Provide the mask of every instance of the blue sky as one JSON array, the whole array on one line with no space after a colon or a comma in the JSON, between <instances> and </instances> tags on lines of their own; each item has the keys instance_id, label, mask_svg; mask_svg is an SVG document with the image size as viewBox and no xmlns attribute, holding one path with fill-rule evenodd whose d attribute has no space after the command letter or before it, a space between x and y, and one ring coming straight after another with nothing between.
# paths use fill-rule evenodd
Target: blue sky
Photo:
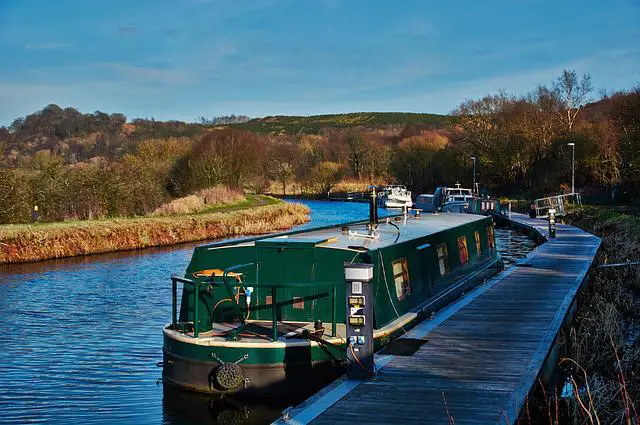
<instances>
[{"instance_id":1,"label":"blue sky","mask_svg":"<svg viewBox=\"0 0 640 425\"><path fill-rule=\"evenodd\" d=\"M502 89L517 94L533 89L537 84L548 84L564 67L591 74L596 88L625 89L640 81L640 0L577 1L573 0L435 1L314 0L126 0L93 1L81 0L0 0L0 126L52 103L75 107L82 111L122 112L129 117L192 120L230 113L260 116L281 114L298 115L360 111L404 111L448 113L462 101Z\"/></svg>"}]
</instances>

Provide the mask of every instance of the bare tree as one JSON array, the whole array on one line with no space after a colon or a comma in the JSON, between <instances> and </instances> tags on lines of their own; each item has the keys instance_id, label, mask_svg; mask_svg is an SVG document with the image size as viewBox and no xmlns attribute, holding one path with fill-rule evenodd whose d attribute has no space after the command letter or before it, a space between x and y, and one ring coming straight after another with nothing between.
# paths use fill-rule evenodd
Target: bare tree
<instances>
[{"instance_id":1,"label":"bare tree","mask_svg":"<svg viewBox=\"0 0 640 425\"><path fill-rule=\"evenodd\" d=\"M299 153L296 149L295 145L288 143L277 143L270 147L268 154L268 163L266 169L268 177L282 183L283 189L283 195L286 195L287 183L295 178L296 163L299 159Z\"/></svg>"},{"instance_id":2,"label":"bare tree","mask_svg":"<svg viewBox=\"0 0 640 425\"><path fill-rule=\"evenodd\" d=\"M581 80L574 70L568 70L564 69L562 73L553 83L553 90L562 107L560 112L560 118L567 127L568 131L571 132L577 116L582 106L588 99L589 94L592 90L591 78L589 74L584 74Z\"/></svg>"}]
</instances>

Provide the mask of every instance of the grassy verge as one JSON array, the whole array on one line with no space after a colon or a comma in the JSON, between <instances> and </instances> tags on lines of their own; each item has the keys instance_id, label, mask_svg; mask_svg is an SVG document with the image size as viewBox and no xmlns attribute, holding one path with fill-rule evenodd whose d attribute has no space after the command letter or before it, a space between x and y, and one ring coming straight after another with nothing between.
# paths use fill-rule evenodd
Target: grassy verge
<instances>
[{"instance_id":1,"label":"grassy verge","mask_svg":"<svg viewBox=\"0 0 640 425\"><path fill-rule=\"evenodd\" d=\"M535 420L520 420L524 424L534 423L555 424L639 424L640 404L640 266L625 265L610 267L597 267L640 260L640 217L605 208L586 207L581 210L572 211L564 220L602 238L602 244L596 262L597 266L591 271L587 288L578 297L577 309L571 326L560 335L560 363L557 368L561 375L574 385L564 398L560 388L555 394L538 389L536 412L527 410L527 415Z\"/></svg>"},{"instance_id":2,"label":"grassy verge","mask_svg":"<svg viewBox=\"0 0 640 425\"><path fill-rule=\"evenodd\" d=\"M295 225L308 221L308 208L300 204L284 203L265 196L249 196L242 203L189 215L111 219L37 224L38 225L10 225L0 226L0 263L14 263L144 248L158 246L166 246L179 243L243 235L254 235L287 229Z\"/></svg>"}]
</instances>

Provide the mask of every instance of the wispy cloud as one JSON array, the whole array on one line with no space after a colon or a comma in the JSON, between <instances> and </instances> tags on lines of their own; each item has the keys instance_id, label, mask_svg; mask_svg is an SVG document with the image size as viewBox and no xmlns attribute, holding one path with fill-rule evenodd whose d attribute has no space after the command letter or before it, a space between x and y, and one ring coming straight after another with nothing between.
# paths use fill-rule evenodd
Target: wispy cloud
<instances>
[{"instance_id":1,"label":"wispy cloud","mask_svg":"<svg viewBox=\"0 0 640 425\"><path fill-rule=\"evenodd\" d=\"M25 49L30 50L52 50L65 49L71 47L71 45L66 43L62 43L50 41L47 42L31 43L24 45Z\"/></svg>"},{"instance_id":2,"label":"wispy cloud","mask_svg":"<svg viewBox=\"0 0 640 425\"><path fill-rule=\"evenodd\" d=\"M118 28L118 34L122 36L132 36L136 35L138 31L136 27L132 26L123 26Z\"/></svg>"},{"instance_id":3,"label":"wispy cloud","mask_svg":"<svg viewBox=\"0 0 640 425\"><path fill-rule=\"evenodd\" d=\"M181 69L168 69L152 67L136 66L120 63L107 64L106 67L117 71L127 78L142 83L180 84L187 84L195 82L195 78L187 70Z\"/></svg>"},{"instance_id":4,"label":"wispy cloud","mask_svg":"<svg viewBox=\"0 0 640 425\"><path fill-rule=\"evenodd\" d=\"M438 29L434 23L422 18L414 18L404 22L394 28L394 32L398 34L413 37L422 37L430 35L434 35L438 33Z\"/></svg>"}]
</instances>

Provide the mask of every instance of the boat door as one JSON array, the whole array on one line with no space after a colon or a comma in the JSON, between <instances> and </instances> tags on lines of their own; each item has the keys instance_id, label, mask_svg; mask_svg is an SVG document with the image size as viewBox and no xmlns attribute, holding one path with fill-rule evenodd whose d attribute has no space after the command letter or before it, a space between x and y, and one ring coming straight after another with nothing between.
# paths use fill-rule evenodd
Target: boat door
<instances>
[{"instance_id":1,"label":"boat door","mask_svg":"<svg viewBox=\"0 0 640 425\"><path fill-rule=\"evenodd\" d=\"M310 321L314 319L316 289L314 285L316 270L315 247L317 241L306 238L282 238L276 237L257 241L260 283L278 284L286 286L276 289L276 303L278 307L278 320L295 321ZM263 289L258 295L269 308L269 318L270 316L270 305L273 300L271 290Z\"/></svg>"},{"instance_id":2,"label":"boat door","mask_svg":"<svg viewBox=\"0 0 640 425\"><path fill-rule=\"evenodd\" d=\"M416 248L419 259L418 264L420 264L420 274L423 280L422 284L423 290L423 300L426 300L434 296L434 281L435 277L433 273L433 265L435 261L434 247L428 243L424 243Z\"/></svg>"}]
</instances>

